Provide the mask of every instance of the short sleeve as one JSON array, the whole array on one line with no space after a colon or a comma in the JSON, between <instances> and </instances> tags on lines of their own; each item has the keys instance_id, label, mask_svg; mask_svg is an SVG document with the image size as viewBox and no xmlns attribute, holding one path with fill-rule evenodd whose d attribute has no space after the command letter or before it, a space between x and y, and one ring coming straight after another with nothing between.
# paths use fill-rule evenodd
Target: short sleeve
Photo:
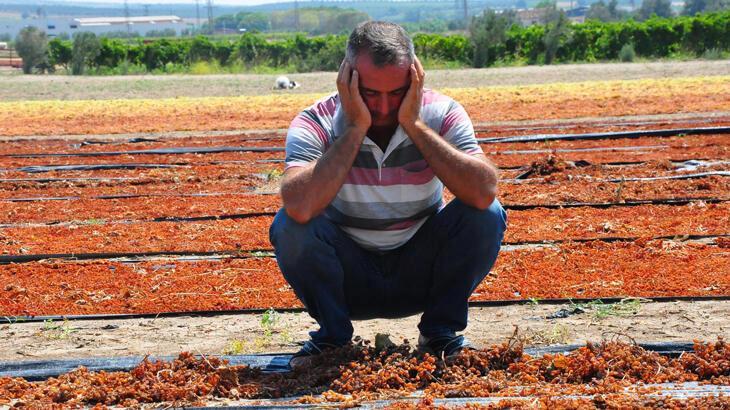
<instances>
[{"instance_id":1,"label":"short sleeve","mask_svg":"<svg viewBox=\"0 0 730 410\"><path fill-rule=\"evenodd\" d=\"M327 148L328 144L328 134L315 114L309 110L305 110L296 116L288 130L286 138L286 158L285 156L286 169L293 167L305 166L312 162L317 160L323 155Z\"/></svg>"},{"instance_id":2,"label":"short sleeve","mask_svg":"<svg viewBox=\"0 0 730 410\"><path fill-rule=\"evenodd\" d=\"M470 154L484 153L483 152L476 139L472 122L463 106L455 101L451 101L447 111L443 118L439 134L451 144L463 152Z\"/></svg>"}]
</instances>

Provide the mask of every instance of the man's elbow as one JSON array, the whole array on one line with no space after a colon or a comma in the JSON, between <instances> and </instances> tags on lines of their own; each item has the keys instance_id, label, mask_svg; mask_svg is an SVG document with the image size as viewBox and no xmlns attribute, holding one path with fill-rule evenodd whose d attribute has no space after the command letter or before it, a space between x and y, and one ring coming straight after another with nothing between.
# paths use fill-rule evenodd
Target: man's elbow
<instances>
[{"instance_id":1,"label":"man's elbow","mask_svg":"<svg viewBox=\"0 0 730 410\"><path fill-rule=\"evenodd\" d=\"M483 196L485 195L480 195L475 201L474 207L480 210L485 210L489 208L492 204L496 198L496 195L490 194L490 195Z\"/></svg>"},{"instance_id":2,"label":"man's elbow","mask_svg":"<svg viewBox=\"0 0 730 410\"><path fill-rule=\"evenodd\" d=\"M482 190L480 190L477 196L474 200L474 207L481 210L485 210L490 207L495 200L497 196L497 191L496 187L490 184Z\"/></svg>"}]
</instances>

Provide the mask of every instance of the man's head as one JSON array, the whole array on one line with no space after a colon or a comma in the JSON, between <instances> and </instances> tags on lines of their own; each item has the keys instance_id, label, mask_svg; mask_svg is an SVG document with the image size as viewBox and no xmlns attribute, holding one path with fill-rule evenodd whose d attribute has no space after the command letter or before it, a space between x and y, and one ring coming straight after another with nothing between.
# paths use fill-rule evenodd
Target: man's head
<instances>
[{"instance_id":1,"label":"man's head","mask_svg":"<svg viewBox=\"0 0 730 410\"><path fill-rule=\"evenodd\" d=\"M398 110L405 95L410 85L410 67L415 59L414 49L412 41L403 28L393 23L376 21L368 21L357 26L353 31L348 40L346 54L346 59L359 74L360 92L372 116L372 125L376 127L398 126Z\"/></svg>"}]
</instances>

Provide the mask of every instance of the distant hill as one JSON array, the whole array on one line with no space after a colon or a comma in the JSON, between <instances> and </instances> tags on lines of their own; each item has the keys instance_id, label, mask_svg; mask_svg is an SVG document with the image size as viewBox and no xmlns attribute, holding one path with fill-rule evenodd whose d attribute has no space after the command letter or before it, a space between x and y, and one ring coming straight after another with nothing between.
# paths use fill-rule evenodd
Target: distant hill
<instances>
[{"instance_id":1,"label":"distant hill","mask_svg":"<svg viewBox=\"0 0 730 410\"><path fill-rule=\"evenodd\" d=\"M366 13L375 19L383 19L393 21L414 21L431 18L453 18L456 14L463 15L463 9L457 8L458 0L400 1L333 1L303 0L298 3L299 7L335 7L355 9ZM49 16L89 17L94 16L124 16L124 9L121 4L112 4L101 1L97 4L77 3L68 2L62 3L46 0L5 0L0 3L0 13L9 13L35 15L41 10ZM129 4L130 15L136 16L151 15L175 15L185 18L195 18L197 14L194 0L190 0L176 4L152 4L155 0L151 0L146 10L142 4ZM273 3L254 6L214 5L213 16L249 11L266 12L294 9L294 1L283 3ZM513 7L517 0L468 0L469 14L475 14L487 7L496 8ZM200 0L200 18L207 18L207 12L205 8L205 0Z\"/></svg>"}]
</instances>

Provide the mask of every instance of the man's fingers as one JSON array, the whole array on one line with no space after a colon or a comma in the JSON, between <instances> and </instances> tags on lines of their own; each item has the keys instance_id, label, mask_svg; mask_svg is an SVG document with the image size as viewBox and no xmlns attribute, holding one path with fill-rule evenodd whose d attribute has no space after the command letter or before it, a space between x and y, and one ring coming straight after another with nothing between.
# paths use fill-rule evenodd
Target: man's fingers
<instances>
[{"instance_id":1,"label":"man's fingers","mask_svg":"<svg viewBox=\"0 0 730 410\"><path fill-rule=\"evenodd\" d=\"M414 64L413 63L410 67L411 81L411 87L418 87L420 84L420 77L418 72Z\"/></svg>"},{"instance_id":2,"label":"man's fingers","mask_svg":"<svg viewBox=\"0 0 730 410\"><path fill-rule=\"evenodd\" d=\"M340 65L338 71L337 82L339 83L341 80L343 76L345 61L343 60Z\"/></svg>"},{"instance_id":3,"label":"man's fingers","mask_svg":"<svg viewBox=\"0 0 730 410\"><path fill-rule=\"evenodd\" d=\"M350 91L351 95L355 96L359 96L359 75L357 71L353 69L352 73L352 77L350 81Z\"/></svg>"},{"instance_id":4,"label":"man's fingers","mask_svg":"<svg viewBox=\"0 0 730 410\"><path fill-rule=\"evenodd\" d=\"M419 74L419 78L421 82L423 82L425 78L425 71L422 64L416 55L415 60L415 66Z\"/></svg>"},{"instance_id":5,"label":"man's fingers","mask_svg":"<svg viewBox=\"0 0 730 410\"><path fill-rule=\"evenodd\" d=\"M345 60L343 60L338 73L337 84L339 92L347 91L347 86L348 88L350 80L349 71L349 63Z\"/></svg>"}]
</instances>

